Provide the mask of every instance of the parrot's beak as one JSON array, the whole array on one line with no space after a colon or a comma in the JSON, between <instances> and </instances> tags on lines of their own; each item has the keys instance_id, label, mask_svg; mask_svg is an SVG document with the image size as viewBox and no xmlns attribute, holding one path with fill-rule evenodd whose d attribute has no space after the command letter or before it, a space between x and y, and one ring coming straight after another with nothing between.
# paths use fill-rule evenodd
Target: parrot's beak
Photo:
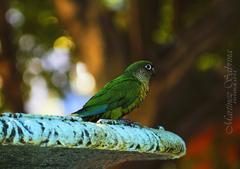
<instances>
[{"instance_id":1,"label":"parrot's beak","mask_svg":"<svg viewBox=\"0 0 240 169\"><path fill-rule=\"evenodd\" d=\"M155 75L156 73L154 66L151 70L152 70L152 74Z\"/></svg>"}]
</instances>

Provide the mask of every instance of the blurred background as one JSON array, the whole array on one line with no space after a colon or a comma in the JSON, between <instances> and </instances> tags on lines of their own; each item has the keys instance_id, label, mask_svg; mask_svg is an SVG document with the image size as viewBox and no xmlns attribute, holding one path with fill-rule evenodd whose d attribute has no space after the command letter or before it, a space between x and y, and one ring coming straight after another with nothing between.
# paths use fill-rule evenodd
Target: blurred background
<instances>
[{"instance_id":1,"label":"blurred background","mask_svg":"<svg viewBox=\"0 0 240 169\"><path fill-rule=\"evenodd\" d=\"M0 0L0 112L20 112L37 114L66 115L81 108L85 102L107 82L119 75L129 64L137 60L144 59L152 61L158 69L158 73L151 83L150 92L143 105L130 114L127 118L153 127L159 124L183 137L187 145L187 155L181 159L168 161L139 161L126 163L115 166L111 169L232 169L240 169L240 113L239 97L240 51L240 2L236 0L150 0L61 0L43 1L21 0Z\"/></svg>"}]
</instances>

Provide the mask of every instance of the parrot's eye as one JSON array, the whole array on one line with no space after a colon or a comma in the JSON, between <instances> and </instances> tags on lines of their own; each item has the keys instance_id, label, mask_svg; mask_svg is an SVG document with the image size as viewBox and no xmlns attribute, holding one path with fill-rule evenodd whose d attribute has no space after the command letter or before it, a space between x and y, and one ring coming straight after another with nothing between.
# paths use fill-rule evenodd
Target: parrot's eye
<instances>
[{"instance_id":1,"label":"parrot's eye","mask_svg":"<svg viewBox=\"0 0 240 169\"><path fill-rule=\"evenodd\" d=\"M151 70L152 69L152 65L151 64L147 64L146 66L145 64L145 68L148 70Z\"/></svg>"}]
</instances>

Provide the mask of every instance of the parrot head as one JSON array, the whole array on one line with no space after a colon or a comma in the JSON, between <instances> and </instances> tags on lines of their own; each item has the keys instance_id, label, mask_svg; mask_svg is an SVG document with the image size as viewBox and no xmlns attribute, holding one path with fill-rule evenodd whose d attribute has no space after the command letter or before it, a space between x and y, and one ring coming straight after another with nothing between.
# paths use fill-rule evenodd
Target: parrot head
<instances>
[{"instance_id":1,"label":"parrot head","mask_svg":"<svg viewBox=\"0 0 240 169\"><path fill-rule=\"evenodd\" d=\"M127 67L125 71L123 72L134 76L141 82L145 83L149 84L148 83L151 78L154 73L155 75L155 70L153 65L152 62L144 60L140 60L142 61L138 61L134 63Z\"/></svg>"}]
</instances>

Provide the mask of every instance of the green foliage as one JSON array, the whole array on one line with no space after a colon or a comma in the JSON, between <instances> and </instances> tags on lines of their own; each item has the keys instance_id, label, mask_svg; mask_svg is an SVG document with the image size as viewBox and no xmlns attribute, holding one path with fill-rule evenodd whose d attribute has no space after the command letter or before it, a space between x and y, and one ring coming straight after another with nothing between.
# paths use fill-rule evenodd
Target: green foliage
<instances>
[{"instance_id":1,"label":"green foliage","mask_svg":"<svg viewBox=\"0 0 240 169\"><path fill-rule=\"evenodd\" d=\"M173 27L174 11L173 0L165 0L162 2L163 4L160 11L161 12L160 15L161 16L160 20L159 27L153 34L153 40L157 43L162 44L167 43L171 41L173 37Z\"/></svg>"},{"instance_id":2,"label":"green foliage","mask_svg":"<svg viewBox=\"0 0 240 169\"><path fill-rule=\"evenodd\" d=\"M223 62L222 58L218 55L213 53L206 53L199 57L199 59L197 61L196 66L198 70L202 71L206 71L210 69L218 69L222 67L223 66Z\"/></svg>"}]
</instances>

